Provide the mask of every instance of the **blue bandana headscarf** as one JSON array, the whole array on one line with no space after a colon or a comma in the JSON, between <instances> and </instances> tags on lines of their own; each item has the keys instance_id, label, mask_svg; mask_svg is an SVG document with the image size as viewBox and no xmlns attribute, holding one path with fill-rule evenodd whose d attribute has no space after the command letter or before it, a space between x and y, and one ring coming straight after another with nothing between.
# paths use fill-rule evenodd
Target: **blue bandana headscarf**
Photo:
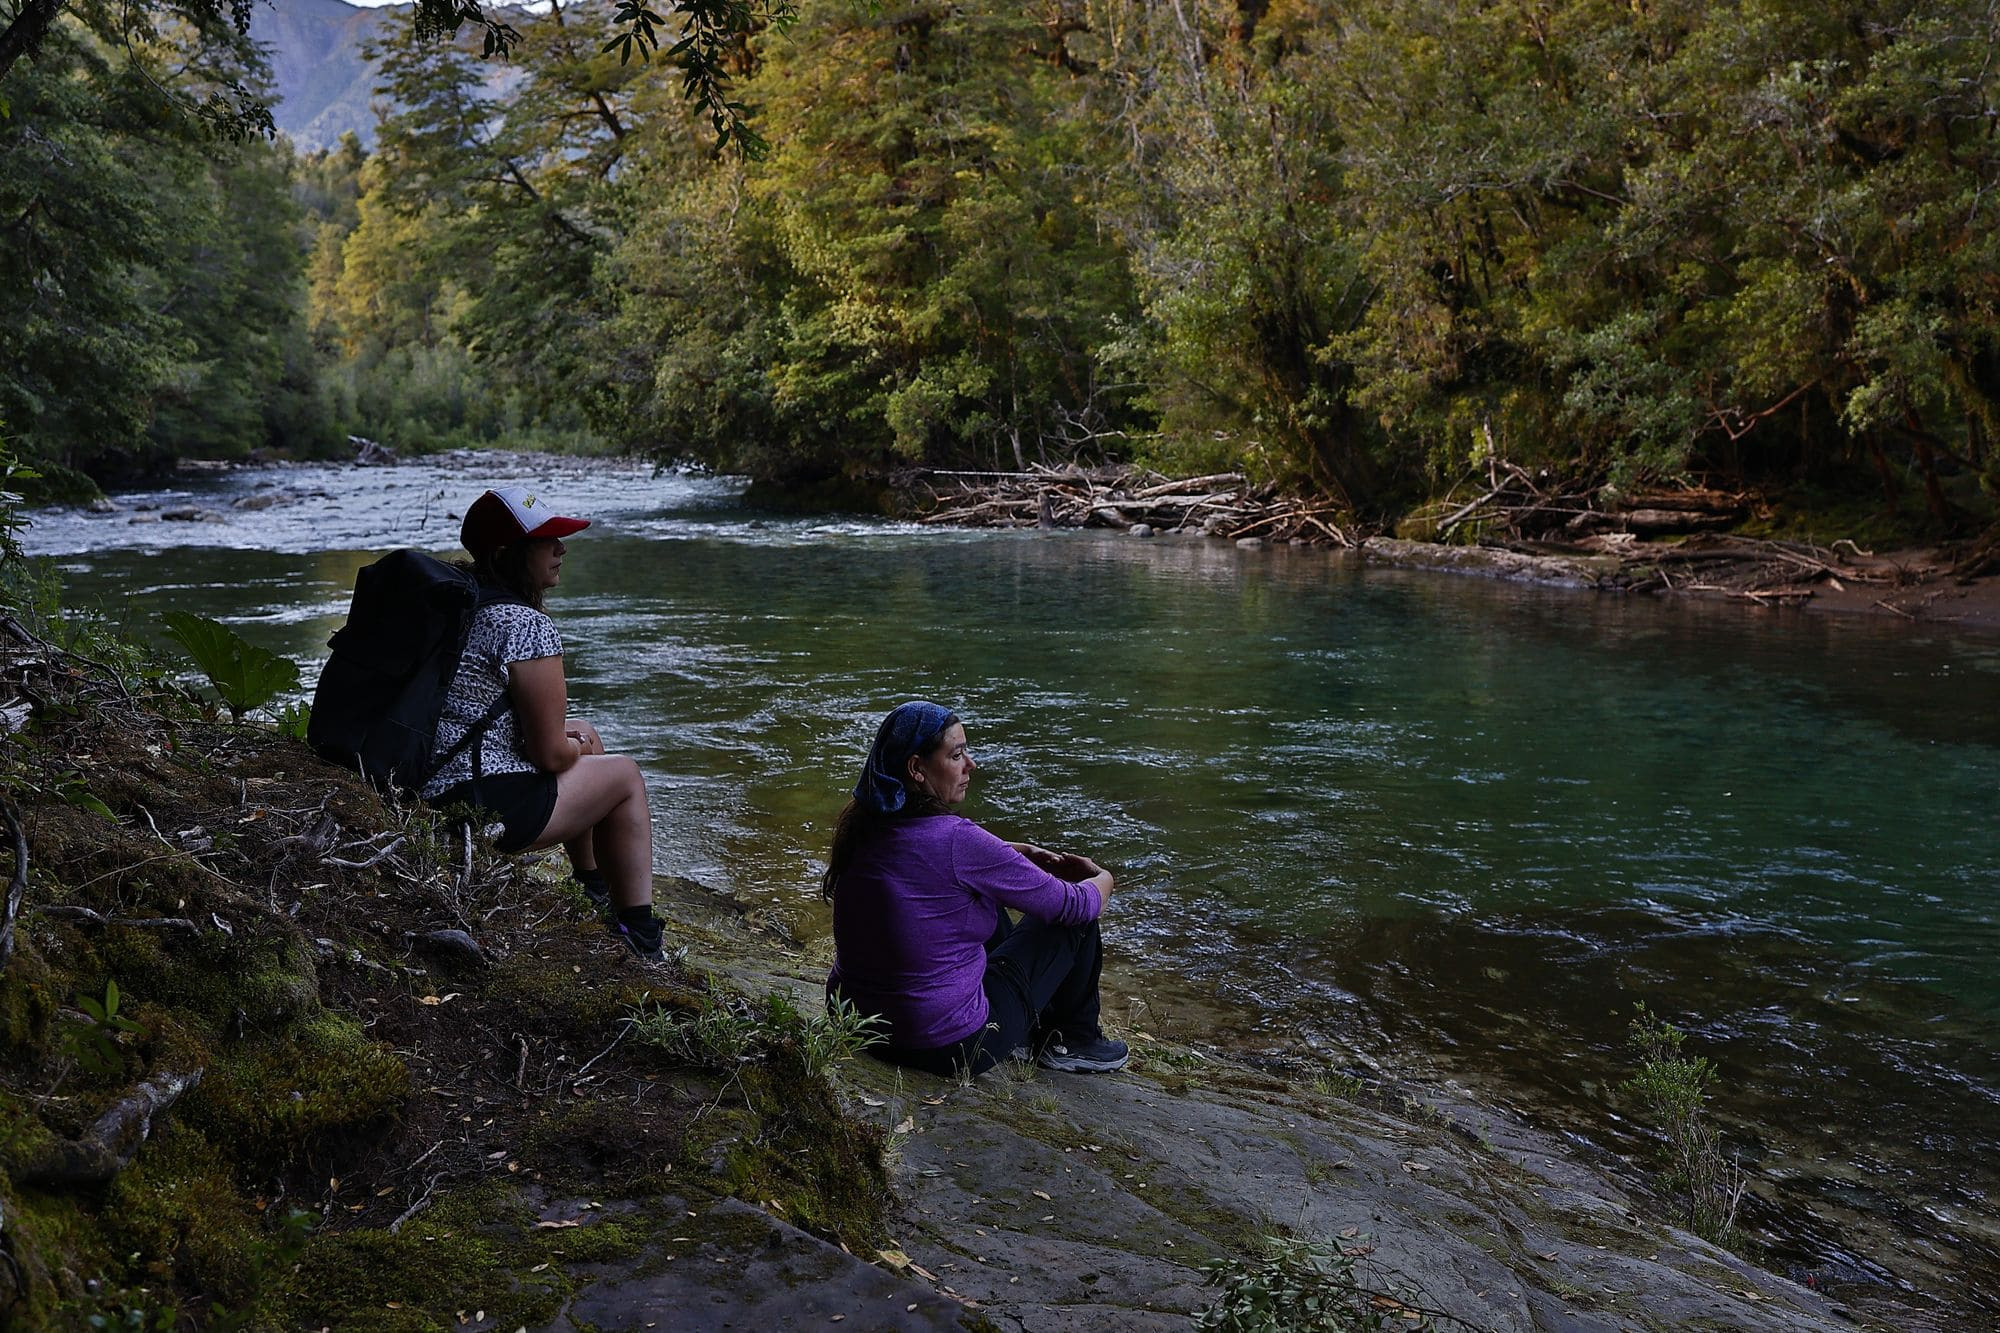
<instances>
[{"instance_id":1,"label":"blue bandana headscarf","mask_svg":"<svg viewBox=\"0 0 2000 1333\"><path fill-rule=\"evenodd\" d=\"M926 701L910 701L896 707L881 724L852 795L860 807L877 814L892 814L902 809L908 798L905 782L909 757L917 754L956 719L950 710Z\"/></svg>"}]
</instances>

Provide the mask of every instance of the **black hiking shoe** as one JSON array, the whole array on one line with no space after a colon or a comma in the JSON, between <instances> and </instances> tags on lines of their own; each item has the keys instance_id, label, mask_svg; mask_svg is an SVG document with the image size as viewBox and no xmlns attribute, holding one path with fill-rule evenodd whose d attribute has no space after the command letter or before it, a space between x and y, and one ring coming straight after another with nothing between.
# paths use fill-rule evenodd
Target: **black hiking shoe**
<instances>
[{"instance_id":1,"label":"black hiking shoe","mask_svg":"<svg viewBox=\"0 0 2000 1333\"><path fill-rule=\"evenodd\" d=\"M577 876L581 890L596 912L601 916L611 912L611 893L607 882L599 875Z\"/></svg>"},{"instance_id":2,"label":"black hiking shoe","mask_svg":"<svg viewBox=\"0 0 2000 1333\"><path fill-rule=\"evenodd\" d=\"M643 920L633 921L614 919L608 923L608 928L637 956L646 962L664 962L666 957L663 945L663 921L649 912Z\"/></svg>"},{"instance_id":3,"label":"black hiking shoe","mask_svg":"<svg viewBox=\"0 0 2000 1333\"><path fill-rule=\"evenodd\" d=\"M1086 1039L1074 1039L1056 1032L1042 1045L1036 1056L1036 1063L1046 1069L1068 1072L1107 1072L1123 1069L1129 1060L1129 1049L1125 1043L1099 1034Z\"/></svg>"}]
</instances>

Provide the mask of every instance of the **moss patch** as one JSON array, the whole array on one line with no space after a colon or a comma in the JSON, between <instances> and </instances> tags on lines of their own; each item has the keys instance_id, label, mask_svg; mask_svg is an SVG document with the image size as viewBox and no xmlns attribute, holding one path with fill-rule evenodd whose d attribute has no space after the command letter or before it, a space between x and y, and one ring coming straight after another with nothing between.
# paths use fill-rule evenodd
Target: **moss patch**
<instances>
[{"instance_id":1,"label":"moss patch","mask_svg":"<svg viewBox=\"0 0 2000 1333\"><path fill-rule=\"evenodd\" d=\"M880 1131L846 1122L827 1085L780 1041L724 1068L685 1067L621 1033L624 1017L641 1002L691 1014L717 1002L721 984L633 960L531 860L496 858L476 842L469 876L457 832L428 811L399 813L289 740L131 706L106 689L87 702L45 711L32 735L0 737L0 754L34 851L34 880L0 998L0 1170L43 1158L145 1078L200 1069L202 1082L152 1119L151 1136L110 1184L38 1190L0 1179L6 1238L18 1267L0 1264L0 1307L28 1328L154 1320L275 1327L442 1328L479 1309L510 1327L548 1321L572 1283L567 1265L644 1262L649 1205L583 1227L541 1230L523 1198L536 1189L589 1199L744 1196L824 1235L872 1239L888 1197ZM80 1069L61 1043L77 994L101 995L112 980L144 1032L119 1039L124 1068L100 1077ZM483 965L425 954L414 941L444 928L466 930L480 943ZM122 816L115 822L63 798L80 782ZM328 859L361 862L399 838L395 853L358 870ZM47 914L50 904L87 908L98 916ZM87 689L71 677L49 689Z\"/></svg>"},{"instance_id":2,"label":"moss patch","mask_svg":"<svg viewBox=\"0 0 2000 1333\"><path fill-rule=\"evenodd\" d=\"M369 1041L351 1018L323 1012L279 1039L262 1042L219 1059L185 1112L189 1121L229 1144L251 1164L280 1163L317 1135L364 1128L390 1115L410 1089L409 1070L394 1054Z\"/></svg>"},{"instance_id":3,"label":"moss patch","mask_svg":"<svg viewBox=\"0 0 2000 1333\"><path fill-rule=\"evenodd\" d=\"M251 1300L259 1276L258 1254L264 1240L262 1216L238 1188L231 1161L207 1139L186 1127L169 1124L155 1137L150 1149L106 1189L103 1212L106 1234L119 1252L141 1256L134 1278L171 1289L176 1283L233 1306Z\"/></svg>"},{"instance_id":4,"label":"moss patch","mask_svg":"<svg viewBox=\"0 0 2000 1333\"><path fill-rule=\"evenodd\" d=\"M855 1121L845 1114L826 1079L807 1076L797 1050L772 1051L764 1063L746 1069L740 1079L749 1102L762 1117L761 1131L754 1139L739 1143L729 1157L728 1176L737 1195L752 1202L771 1202L794 1224L860 1248L882 1234L884 1211L891 1198L884 1158L887 1137L879 1126Z\"/></svg>"}]
</instances>

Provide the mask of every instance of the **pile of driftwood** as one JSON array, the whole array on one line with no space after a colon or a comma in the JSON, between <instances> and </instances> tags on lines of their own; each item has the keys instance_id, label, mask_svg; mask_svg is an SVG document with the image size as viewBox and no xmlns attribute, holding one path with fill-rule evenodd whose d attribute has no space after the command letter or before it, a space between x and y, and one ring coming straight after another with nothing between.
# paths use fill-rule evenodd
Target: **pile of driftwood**
<instances>
[{"instance_id":1,"label":"pile of driftwood","mask_svg":"<svg viewBox=\"0 0 2000 1333\"><path fill-rule=\"evenodd\" d=\"M1729 528L1748 516L1752 504L1749 495L1704 488L1688 488L1622 492L1573 478L1553 482L1546 473L1535 475L1503 459L1489 461L1485 491L1475 499L1456 506L1437 521L1436 540L1450 541L1462 526L1484 535L1527 541L1555 542L1578 548L1615 552L1630 541Z\"/></svg>"},{"instance_id":2,"label":"pile of driftwood","mask_svg":"<svg viewBox=\"0 0 2000 1333\"><path fill-rule=\"evenodd\" d=\"M1619 490L1595 481L1551 477L1494 457L1487 464L1475 498L1435 505L1413 535L1456 545L1473 543L1532 556L1614 556L1619 567L1601 583L1616 589L1707 592L1764 603L1806 600L1819 588L1853 585L1896 587L1926 580L1930 572L1902 568L1842 540L1829 545L1742 537L1729 531L1755 515L1759 503L1752 493L1693 486ZM1234 472L1175 479L1134 466L1068 466L1014 471L926 471L900 480L924 523L995 527L1101 527L1136 533L1179 532L1231 539L1355 547L1367 537L1334 502L1282 494ZM1943 572L1963 582L2000 565L2000 528L1968 544Z\"/></svg>"},{"instance_id":3,"label":"pile of driftwood","mask_svg":"<svg viewBox=\"0 0 2000 1333\"><path fill-rule=\"evenodd\" d=\"M1624 591L1654 590L1717 593L1766 604L1811 599L1817 586L1892 585L1899 581L1894 570L1867 563L1870 555L1846 540L1823 547L1808 543L1742 537L1725 532L1753 515L1753 495L1696 486L1625 491L1575 479L1552 480L1501 459L1492 459L1479 497L1450 508L1437 518L1435 537L1442 542L1477 534L1480 544L1531 554L1589 553L1619 557L1621 569L1608 582Z\"/></svg>"},{"instance_id":4,"label":"pile of driftwood","mask_svg":"<svg viewBox=\"0 0 2000 1333\"><path fill-rule=\"evenodd\" d=\"M1844 539L1827 548L1807 543L1700 534L1666 547L1631 553L1634 560L1643 562L1647 576L1631 584L1631 590L1697 591L1722 594L1766 604L1807 600L1821 583L1837 590L1848 584L1894 586L1899 580L1894 571L1866 567L1860 562L1869 555Z\"/></svg>"},{"instance_id":5,"label":"pile of driftwood","mask_svg":"<svg viewBox=\"0 0 2000 1333\"><path fill-rule=\"evenodd\" d=\"M1234 472L1175 479L1144 469L1119 466L1087 468L1074 465L1060 468L1038 466L1023 472L930 471L906 479L907 486L929 492L927 503L919 496L920 522L995 527L1101 527L1129 530L1140 536L1156 532L1195 532L1214 537L1347 546L1357 544L1352 530L1341 525L1342 512L1332 502L1279 495L1273 486L1251 485L1243 474Z\"/></svg>"}]
</instances>

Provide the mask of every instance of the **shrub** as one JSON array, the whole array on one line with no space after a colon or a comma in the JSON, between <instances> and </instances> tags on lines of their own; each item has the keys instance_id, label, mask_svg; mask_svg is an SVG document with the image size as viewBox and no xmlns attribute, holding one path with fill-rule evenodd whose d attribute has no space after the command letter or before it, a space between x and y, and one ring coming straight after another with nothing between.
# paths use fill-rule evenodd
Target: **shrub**
<instances>
[{"instance_id":1,"label":"shrub","mask_svg":"<svg viewBox=\"0 0 2000 1333\"><path fill-rule=\"evenodd\" d=\"M1683 1053L1684 1032L1654 1015L1641 1001L1629 1026L1628 1044L1640 1060L1638 1072L1619 1086L1638 1098L1661 1138L1662 1185L1679 1199L1686 1224L1699 1236L1723 1244L1731 1234L1738 1205L1747 1187L1747 1176L1736 1156L1724 1154L1719 1133L1706 1114L1706 1098L1718 1075L1708 1058Z\"/></svg>"}]
</instances>

